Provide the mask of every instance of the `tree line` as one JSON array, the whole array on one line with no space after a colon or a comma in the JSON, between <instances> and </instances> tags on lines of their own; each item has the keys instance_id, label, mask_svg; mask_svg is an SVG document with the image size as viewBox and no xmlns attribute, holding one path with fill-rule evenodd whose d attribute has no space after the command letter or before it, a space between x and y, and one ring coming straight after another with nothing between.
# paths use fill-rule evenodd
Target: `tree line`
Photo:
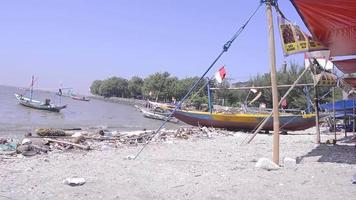
<instances>
[{"instance_id":1,"label":"tree line","mask_svg":"<svg viewBox=\"0 0 356 200\"><path fill-rule=\"evenodd\" d=\"M157 72L145 78L134 76L130 80L120 77L113 77L103 80L95 80L92 84L90 88L92 94L107 97L119 97L126 98L147 99L160 102L170 102L174 99L179 100L183 98L199 77L189 77L181 79L171 75L167 72ZM208 103L206 84L209 82L210 87L218 87L222 89L212 91L212 99L213 103L228 106L241 106L241 104L254 98L255 94L248 90L224 90L224 88L244 86L269 86L271 83L269 72L251 77L248 81L236 83L232 83L225 79L220 85L214 80L203 79L191 96L188 98L187 102L197 107ZM313 99L315 94L313 89L310 85L308 88L297 88L293 90L287 98L287 108L293 108L306 109L309 104L307 104L307 96ZM277 72L277 76L278 84L292 84L302 72L304 68L292 62L287 70L281 70ZM272 100L271 89L260 89L261 97L254 103L249 106L259 106L260 103L265 103L268 107L272 107ZM314 83L310 73L306 73L302 78L299 83ZM326 94L330 88L328 87L320 87L319 92L320 96ZM289 88L278 88L280 98ZM331 97L331 93L323 97L322 102L330 101ZM337 98L341 96L341 91L337 90Z\"/></svg>"}]
</instances>

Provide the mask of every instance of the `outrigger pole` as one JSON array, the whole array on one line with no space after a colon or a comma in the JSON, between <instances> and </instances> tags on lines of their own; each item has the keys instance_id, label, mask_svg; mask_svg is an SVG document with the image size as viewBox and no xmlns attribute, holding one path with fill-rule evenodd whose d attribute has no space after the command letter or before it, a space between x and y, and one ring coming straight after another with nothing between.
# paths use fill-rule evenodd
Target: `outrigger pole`
<instances>
[{"instance_id":1,"label":"outrigger pole","mask_svg":"<svg viewBox=\"0 0 356 200\"><path fill-rule=\"evenodd\" d=\"M276 6L277 4L277 0L261 0L261 3L265 3L266 5L266 11L268 27L269 43L269 54L270 58L271 76L272 97L273 105L273 127L274 131L273 136L273 161L277 164L279 164L279 124L278 95L277 83L276 72L276 64L275 47L274 30L273 23L272 10L272 6Z\"/></svg>"},{"instance_id":2,"label":"outrigger pole","mask_svg":"<svg viewBox=\"0 0 356 200\"><path fill-rule=\"evenodd\" d=\"M210 88L210 90L242 90L259 89L268 89L272 87L273 86L252 86L248 87L242 87L226 88ZM310 86L314 86L314 84L312 83L305 83L307 84L303 84L287 85L278 85L277 88L282 88L294 86L295 87L301 87Z\"/></svg>"}]
</instances>

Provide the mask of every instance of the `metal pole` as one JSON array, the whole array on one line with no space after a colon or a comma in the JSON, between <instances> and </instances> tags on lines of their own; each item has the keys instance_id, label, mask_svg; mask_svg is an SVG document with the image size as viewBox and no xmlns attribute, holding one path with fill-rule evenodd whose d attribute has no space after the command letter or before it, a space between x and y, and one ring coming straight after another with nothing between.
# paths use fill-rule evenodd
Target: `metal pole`
<instances>
[{"instance_id":1,"label":"metal pole","mask_svg":"<svg viewBox=\"0 0 356 200\"><path fill-rule=\"evenodd\" d=\"M273 126L274 130L273 137L273 161L277 164L279 164L279 121L278 100L278 92L277 88L276 71L276 66L275 45L274 34L273 21L271 4L271 0L267 0L269 1L266 1L266 10L268 26L269 42L270 65L271 69L271 83L272 89L273 111Z\"/></svg>"},{"instance_id":2,"label":"metal pole","mask_svg":"<svg viewBox=\"0 0 356 200\"><path fill-rule=\"evenodd\" d=\"M318 89L316 85L315 87L315 96L314 101L315 105L316 119L315 117L316 129L316 143L319 144L320 144L320 134L319 119L319 112L318 99L319 101L318 96Z\"/></svg>"},{"instance_id":3,"label":"metal pole","mask_svg":"<svg viewBox=\"0 0 356 200\"><path fill-rule=\"evenodd\" d=\"M207 88L208 98L208 108L210 113L212 113L212 103L211 98L210 83L209 85L210 81L208 78Z\"/></svg>"},{"instance_id":4,"label":"metal pole","mask_svg":"<svg viewBox=\"0 0 356 200\"><path fill-rule=\"evenodd\" d=\"M344 121L343 119L344 125L344 129L345 127L344 131L345 137L347 137L347 133L346 120L346 112L345 108L346 110L345 105L345 100L343 100L343 104L344 114Z\"/></svg>"},{"instance_id":5,"label":"metal pole","mask_svg":"<svg viewBox=\"0 0 356 200\"><path fill-rule=\"evenodd\" d=\"M353 112L352 117L353 115L353 135L355 135L355 101L354 96L352 96L353 100Z\"/></svg>"},{"instance_id":6,"label":"metal pole","mask_svg":"<svg viewBox=\"0 0 356 200\"><path fill-rule=\"evenodd\" d=\"M336 133L336 118L335 114L336 116L335 111L335 87L333 87L333 93L332 91L333 101L333 117L334 125L333 123L334 129L334 136L335 142L337 138Z\"/></svg>"}]
</instances>

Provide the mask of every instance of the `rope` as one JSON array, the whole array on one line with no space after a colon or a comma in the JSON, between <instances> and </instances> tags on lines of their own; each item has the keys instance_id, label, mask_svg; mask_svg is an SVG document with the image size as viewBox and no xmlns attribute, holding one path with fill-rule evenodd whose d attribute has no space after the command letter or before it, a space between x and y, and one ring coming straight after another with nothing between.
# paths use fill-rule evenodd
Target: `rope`
<instances>
[{"instance_id":1,"label":"rope","mask_svg":"<svg viewBox=\"0 0 356 200\"><path fill-rule=\"evenodd\" d=\"M203 74L194 84L182 99L179 103L174 109L168 116L166 119L156 131L152 134L153 136L149 138L149 139L141 149L136 155L134 158L134 160L137 158L146 147L152 139L159 136L160 131L163 127L171 118L175 112L176 111L180 108L182 104L188 97L197 86L200 82L211 69L224 53L227 52L231 45L234 41L241 33L245 28L250 21L257 12L260 7L261 7L262 3L260 3L249 18L248 19L237 31L231 39L225 43L221 52L208 68Z\"/></svg>"}]
</instances>

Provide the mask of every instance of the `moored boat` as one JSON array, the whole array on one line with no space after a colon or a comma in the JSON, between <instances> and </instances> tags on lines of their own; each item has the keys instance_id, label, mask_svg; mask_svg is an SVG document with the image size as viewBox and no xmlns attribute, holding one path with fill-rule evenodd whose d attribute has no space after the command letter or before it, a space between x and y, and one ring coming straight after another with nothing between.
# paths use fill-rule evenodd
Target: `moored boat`
<instances>
[{"instance_id":1,"label":"moored boat","mask_svg":"<svg viewBox=\"0 0 356 200\"><path fill-rule=\"evenodd\" d=\"M43 102L31 99L19 94L14 94L17 99L21 105L31 108L37 109L40 110L45 110L54 112L58 112L62 109L66 108L68 106L66 105L58 105L50 104L50 100L48 99L47 98L45 102Z\"/></svg>"},{"instance_id":2,"label":"moored boat","mask_svg":"<svg viewBox=\"0 0 356 200\"><path fill-rule=\"evenodd\" d=\"M169 115L158 112L155 112L155 111L142 108L139 110L143 113L144 117L158 120L162 120L164 121L168 119L168 115ZM176 123L180 122L175 118L171 117L168 121L171 122Z\"/></svg>"},{"instance_id":3,"label":"moored boat","mask_svg":"<svg viewBox=\"0 0 356 200\"><path fill-rule=\"evenodd\" d=\"M75 96L71 96L71 98L75 100L86 101L90 101L90 99L84 96L80 96L76 95Z\"/></svg>"},{"instance_id":4,"label":"moored boat","mask_svg":"<svg viewBox=\"0 0 356 200\"><path fill-rule=\"evenodd\" d=\"M176 110L173 116L179 120L191 125L196 126L205 126L209 127L222 128L230 130L254 130L269 114L245 114L241 113L235 114L215 113L205 112L192 111ZM315 114L303 114L298 115L290 114L280 114L280 129L284 131L293 131L304 130L309 128L315 126ZM261 130L273 130L273 120L271 117L264 126Z\"/></svg>"}]
</instances>

